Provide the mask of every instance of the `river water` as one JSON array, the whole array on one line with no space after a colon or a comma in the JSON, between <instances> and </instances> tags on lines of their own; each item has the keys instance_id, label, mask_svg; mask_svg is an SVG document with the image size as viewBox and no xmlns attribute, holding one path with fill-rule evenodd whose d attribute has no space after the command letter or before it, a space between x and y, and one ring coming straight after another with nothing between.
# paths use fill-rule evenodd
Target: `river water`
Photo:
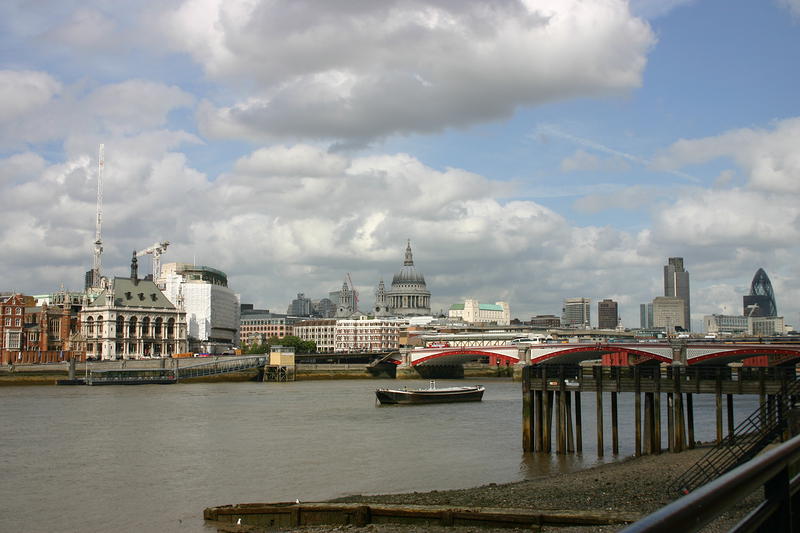
<instances>
[{"instance_id":1,"label":"river water","mask_svg":"<svg viewBox=\"0 0 800 533\"><path fill-rule=\"evenodd\" d=\"M426 386L428 382L355 380L278 383L227 383L94 387L0 387L0 531L50 532L55 531L105 532L120 531L214 532L202 522L204 507L244 502L315 501L356 493L404 492L466 487L514 481L596 464L593 394L583 394L584 450L583 456L545 457L523 454L521 446L521 384L508 380L483 380L486 390L483 402L416 406L375 406L374 388L387 385ZM713 396L695 396L696 439L711 440L714 431ZM631 455L633 437L632 402L624 394L620 396L620 457ZM745 397L737 402L737 420L755 410L757 398ZM605 461L610 461L610 433L607 429Z\"/></svg>"}]
</instances>

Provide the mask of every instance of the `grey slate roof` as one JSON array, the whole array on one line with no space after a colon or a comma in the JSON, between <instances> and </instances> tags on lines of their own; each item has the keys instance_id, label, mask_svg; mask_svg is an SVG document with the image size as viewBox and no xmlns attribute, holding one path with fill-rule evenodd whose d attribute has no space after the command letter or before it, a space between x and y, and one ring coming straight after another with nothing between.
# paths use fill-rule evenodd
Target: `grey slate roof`
<instances>
[{"instance_id":1,"label":"grey slate roof","mask_svg":"<svg viewBox=\"0 0 800 533\"><path fill-rule=\"evenodd\" d=\"M135 283L133 279L115 277L110 290L100 295L89 307L101 307L109 305L116 307L129 307L163 309L176 309L152 280L141 279ZM108 302L109 296L113 297L113 302Z\"/></svg>"}]
</instances>

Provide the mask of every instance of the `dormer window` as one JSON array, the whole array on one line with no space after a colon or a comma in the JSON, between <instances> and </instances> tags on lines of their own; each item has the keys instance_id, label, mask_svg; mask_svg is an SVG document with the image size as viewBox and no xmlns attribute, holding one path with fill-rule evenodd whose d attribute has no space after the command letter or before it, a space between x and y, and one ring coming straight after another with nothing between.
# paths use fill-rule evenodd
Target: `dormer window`
<instances>
[{"instance_id":1,"label":"dormer window","mask_svg":"<svg viewBox=\"0 0 800 533\"><path fill-rule=\"evenodd\" d=\"M155 293L151 293L150 295L153 302L155 302L157 301L157 297Z\"/></svg>"},{"instance_id":2,"label":"dormer window","mask_svg":"<svg viewBox=\"0 0 800 533\"><path fill-rule=\"evenodd\" d=\"M145 299L144 295L145 294L141 292L139 293L138 294L139 300L142 301Z\"/></svg>"},{"instance_id":3,"label":"dormer window","mask_svg":"<svg viewBox=\"0 0 800 533\"><path fill-rule=\"evenodd\" d=\"M127 300L129 300L133 297L132 296L131 292L127 291L129 292L125 292L125 296Z\"/></svg>"}]
</instances>

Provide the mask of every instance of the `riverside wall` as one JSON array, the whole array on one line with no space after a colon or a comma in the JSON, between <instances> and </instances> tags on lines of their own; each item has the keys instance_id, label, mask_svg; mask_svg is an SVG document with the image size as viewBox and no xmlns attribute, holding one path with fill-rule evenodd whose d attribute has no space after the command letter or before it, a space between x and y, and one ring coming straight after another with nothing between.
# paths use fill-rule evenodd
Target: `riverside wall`
<instances>
[{"instance_id":1,"label":"riverside wall","mask_svg":"<svg viewBox=\"0 0 800 533\"><path fill-rule=\"evenodd\" d=\"M0 386L51 385L68 377L69 366L67 362L56 363L13 365L0 365ZM295 380L367 379L388 379L388 375L373 375L368 372L366 364L342 363L344 364L301 364L296 366ZM76 374L79 378L85 374L87 363L91 370L141 369L172 368L177 364L179 369L200 361L196 358L184 359L159 359L93 362L76 364ZM512 368L475 364L466 364L463 373L460 377L469 379L503 377L519 378ZM192 378L181 379L181 383L199 383L257 381L260 376L260 369L256 368L240 372ZM396 379L425 379L414 368L398 369ZM206 358L210 362L220 358Z\"/></svg>"}]
</instances>

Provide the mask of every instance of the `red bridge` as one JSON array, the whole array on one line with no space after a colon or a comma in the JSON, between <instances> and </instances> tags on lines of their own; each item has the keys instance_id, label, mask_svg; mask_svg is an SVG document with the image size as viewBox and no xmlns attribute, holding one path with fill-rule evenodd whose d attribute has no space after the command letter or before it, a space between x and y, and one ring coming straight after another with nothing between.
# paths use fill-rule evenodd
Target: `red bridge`
<instances>
[{"instance_id":1,"label":"red bridge","mask_svg":"<svg viewBox=\"0 0 800 533\"><path fill-rule=\"evenodd\" d=\"M800 344L722 343L600 343L528 344L418 348L401 355L393 356L394 363L415 366L449 366L484 360L491 365L514 365L518 363L568 365L588 360L602 360L605 366L624 366L641 364L649 362L668 363L676 362L685 365L723 365L733 362L741 362L754 366L774 366L800 362Z\"/></svg>"},{"instance_id":2,"label":"red bridge","mask_svg":"<svg viewBox=\"0 0 800 533\"><path fill-rule=\"evenodd\" d=\"M606 366L625 366L649 362L678 363L690 366L695 365L723 365L733 362L744 362L756 366L773 366L786 363L795 363L800 356L800 344L718 343L580 343L576 344L552 344L530 345L527 360L532 364L544 363L551 364L576 364L586 360L602 359Z\"/></svg>"},{"instance_id":3,"label":"red bridge","mask_svg":"<svg viewBox=\"0 0 800 533\"><path fill-rule=\"evenodd\" d=\"M481 346L441 347L420 348L412 350L405 354L402 361L396 361L415 366L439 365L444 366L459 365L469 362L480 361L487 357L489 365L513 365L519 363L521 350L518 345L506 345Z\"/></svg>"}]
</instances>

